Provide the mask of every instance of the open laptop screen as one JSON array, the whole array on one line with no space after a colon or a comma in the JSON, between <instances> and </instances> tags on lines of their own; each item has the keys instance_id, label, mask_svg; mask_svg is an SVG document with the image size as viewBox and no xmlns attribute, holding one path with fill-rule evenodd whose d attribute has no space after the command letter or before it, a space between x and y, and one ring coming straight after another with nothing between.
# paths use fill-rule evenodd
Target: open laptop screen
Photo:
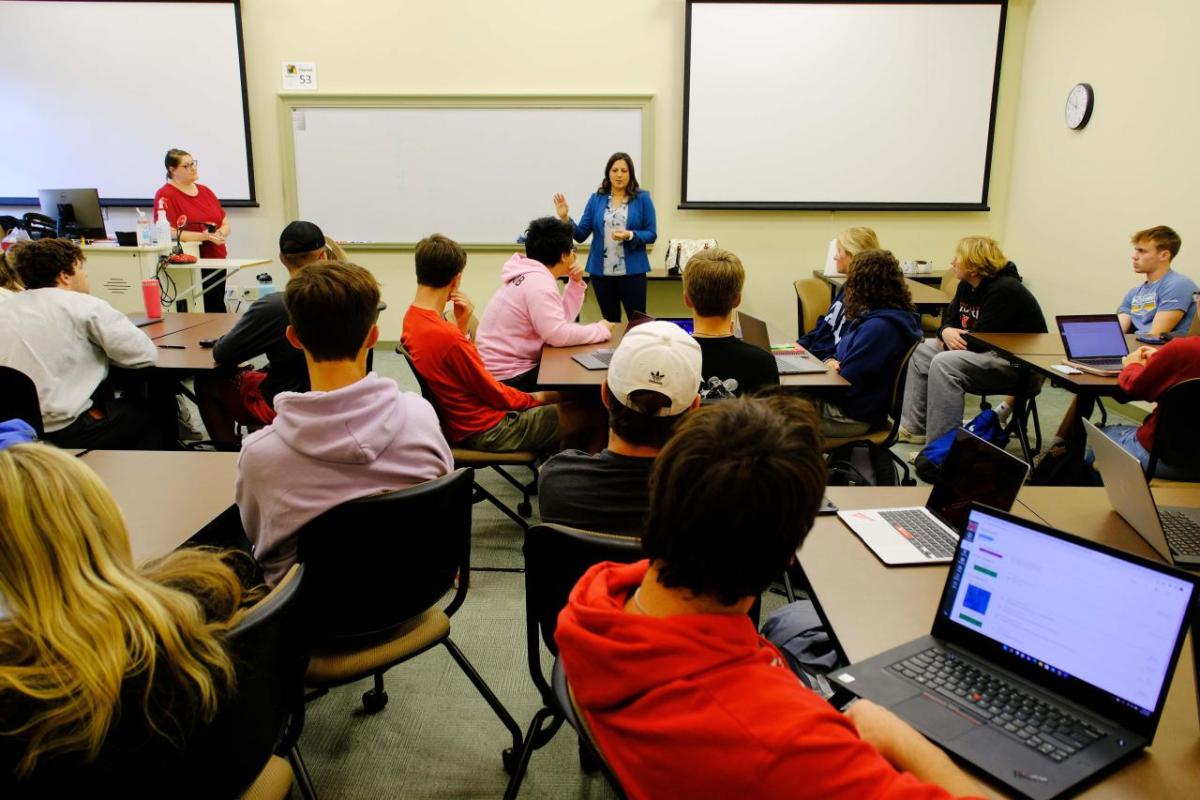
<instances>
[{"instance_id":1,"label":"open laptop screen","mask_svg":"<svg viewBox=\"0 0 1200 800\"><path fill-rule=\"evenodd\" d=\"M1068 357L1073 358L1108 357L1124 357L1129 351L1118 318L1114 315L1096 315L1092 316L1064 317L1056 318Z\"/></svg>"},{"instance_id":2,"label":"open laptop screen","mask_svg":"<svg viewBox=\"0 0 1200 800\"><path fill-rule=\"evenodd\" d=\"M1024 461L996 446L960 428L950 449L926 504L926 508L954 530L961 532L965 526L972 501L1004 510L1011 508L1027 475L1028 467Z\"/></svg>"},{"instance_id":3,"label":"open laptop screen","mask_svg":"<svg viewBox=\"0 0 1200 800\"><path fill-rule=\"evenodd\" d=\"M939 609L940 617L993 641L1006 653L1041 671L1042 683L1061 691L1058 685L1077 680L1095 687L1125 709L1146 718L1158 711L1196 587L1192 581L1165 567L1157 567L1109 549L1086 545L1037 525L976 507L971 510Z\"/></svg>"}]
</instances>

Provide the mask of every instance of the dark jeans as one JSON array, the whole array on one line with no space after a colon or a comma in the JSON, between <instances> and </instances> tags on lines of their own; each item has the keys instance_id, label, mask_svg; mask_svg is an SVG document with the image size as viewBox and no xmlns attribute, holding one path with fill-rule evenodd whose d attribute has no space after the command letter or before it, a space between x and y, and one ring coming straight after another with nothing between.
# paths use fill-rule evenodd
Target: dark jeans
<instances>
[{"instance_id":1,"label":"dark jeans","mask_svg":"<svg viewBox=\"0 0 1200 800\"><path fill-rule=\"evenodd\" d=\"M213 280L214 276L226 274L224 269L201 269L201 279L207 288L203 294L203 311L209 313L227 313L224 296L226 286L226 282L223 277L218 280Z\"/></svg>"},{"instance_id":2,"label":"dark jeans","mask_svg":"<svg viewBox=\"0 0 1200 800\"><path fill-rule=\"evenodd\" d=\"M147 421L152 417L149 405L141 401L128 398L118 398L96 403L93 408L99 409L105 416L101 419L94 418L90 410L80 415L71 425L57 431L46 433L44 440L64 448L131 450L148 450L161 449L164 445L160 429Z\"/></svg>"},{"instance_id":3,"label":"dark jeans","mask_svg":"<svg viewBox=\"0 0 1200 800\"><path fill-rule=\"evenodd\" d=\"M539 367L534 367L533 369L519 375L501 381L499 382L523 392L530 393L537 391L537 376L539 371Z\"/></svg>"},{"instance_id":4,"label":"dark jeans","mask_svg":"<svg viewBox=\"0 0 1200 800\"><path fill-rule=\"evenodd\" d=\"M635 312L646 313L647 277L645 273L636 275L612 276L589 275L590 282L594 290L596 299L604 319L613 322L621 322L621 309L623 305L627 319Z\"/></svg>"}]
</instances>

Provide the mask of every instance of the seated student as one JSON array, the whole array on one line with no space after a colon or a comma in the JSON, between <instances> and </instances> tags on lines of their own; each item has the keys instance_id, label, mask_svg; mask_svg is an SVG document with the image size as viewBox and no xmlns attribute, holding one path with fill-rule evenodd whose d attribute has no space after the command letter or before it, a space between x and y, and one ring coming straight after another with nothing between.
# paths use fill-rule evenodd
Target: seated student
<instances>
[{"instance_id":1,"label":"seated student","mask_svg":"<svg viewBox=\"0 0 1200 800\"><path fill-rule=\"evenodd\" d=\"M1132 257L1134 272L1146 276L1143 283L1129 290L1118 308L1118 315L1124 331L1157 335L1165 332L1177 335L1187 335L1196 314L1195 293L1199 290L1195 281L1171 269L1173 258L1178 254L1182 241L1175 231L1165 226L1156 226L1133 234L1130 239L1134 247Z\"/></svg>"},{"instance_id":2,"label":"seated student","mask_svg":"<svg viewBox=\"0 0 1200 800\"><path fill-rule=\"evenodd\" d=\"M282 292L274 292L256 300L227 334L218 339L212 350L214 361L233 370L197 376L195 383L200 413L211 440L219 445L236 446L235 428L238 423L258 426L270 423L276 414L272 404L276 395L283 391L306 392L310 387L303 354L288 342L285 335L288 319ZM326 239L320 228L311 222L293 221L286 226L279 238L279 258L292 277L299 268L328 257ZM237 369L240 363L263 355L267 356L268 364L264 370Z\"/></svg>"},{"instance_id":3,"label":"seated student","mask_svg":"<svg viewBox=\"0 0 1200 800\"><path fill-rule=\"evenodd\" d=\"M123 514L101 480L81 461L54 447L25 443L0 452L0 681L0 797L79 797L84 792L110 796L146 797L176 783L180 742L212 720L233 687L234 669L222 639L259 592L246 592L234 567L247 573L244 556L188 547L142 567L135 566ZM86 787L76 773L99 756L116 759L128 769L133 752L138 766L133 772L88 770ZM203 796L203 776L195 776L187 796Z\"/></svg>"},{"instance_id":4,"label":"seated student","mask_svg":"<svg viewBox=\"0 0 1200 800\"><path fill-rule=\"evenodd\" d=\"M23 290L23 286L17 273L14 266L9 262L8 251L0 251L0 301L4 298Z\"/></svg>"},{"instance_id":5,"label":"seated student","mask_svg":"<svg viewBox=\"0 0 1200 800\"><path fill-rule=\"evenodd\" d=\"M780 395L728 400L688 414L658 457L651 480L650 510L641 543L648 559L634 564L601 563L591 568L574 588L559 618L556 639L572 693L605 759L630 797L797 797L833 800L868 798L945 798L949 794L979 794L977 787L943 753L890 712L860 700L844 716L801 683L776 648L756 632L746 612L789 563L811 527L826 484L816 414L804 400Z\"/></svg>"},{"instance_id":6,"label":"seated student","mask_svg":"<svg viewBox=\"0 0 1200 800\"><path fill-rule=\"evenodd\" d=\"M0 317L0 365L12 367L30 377L37 389L47 441L63 447L110 449L154 449L163 445L160 426L146 424L151 412L149 404L134 396L113 397L108 381L110 364L133 369L155 365L158 353L154 343L125 316L106 302L90 295L84 255L77 245L64 239L43 239L18 243L9 254L26 289L5 299ZM172 407L168 413L173 426L175 413Z\"/></svg>"},{"instance_id":7,"label":"seated student","mask_svg":"<svg viewBox=\"0 0 1200 800\"><path fill-rule=\"evenodd\" d=\"M911 295L897 260L890 251L866 250L853 257L843 293L844 323L835 356L825 362L851 383L848 390L834 397L816 401L821 417L822 434L832 437L850 437L863 434L882 423L891 411L890 404L893 384L900 364L906 352L923 334Z\"/></svg>"},{"instance_id":8,"label":"seated student","mask_svg":"<svg viewBox=\"0 0 1200 800\"><path fill-rule=\"evenodd\" d=\"M649 502L649 478L654 459L684 413L699 406L701 352L697 341L672 322L652 321L633 328L622 338L612 357L600 394L609 414L608 448L593 456L578 450L563 451L547 461L539 472L538 498L542 521L618 535L639 536Z\"/></svg>"},{"instance_id":9,"label":"seated student","mask_svg":"<svg viewBox=\"0 0 1200 800\"><path fill-rule=\"evenodd\" d=\"M603 321L583 325L574 321L583 303L587 287L583 280L583 266L577 263L572 225L551 216L532 220L525 234L525 255L515 253L502 267L502 286L491 298L480 320L476 336L476 346L485 366L501 382L523 391L534 391L543 344L560 347L608 341L614 323ZM564 293L560 296L557 288L558 278L569 276Z\"/></svg>"},{"instance_id":10,"label":"seated student","mask_svg":"<svg viewBox=\"0 0 1200 800\"><path fill-rule=\"evenodd\" d=\"M1124 366L1118 377L1119 386L1129 399L1156 401L1169 389L1183 381L1200 378L1200 337L1180 337L1159 348L1141 346L1123 359ZM1139 426L1127 425L1107 425L1101 428L1106 435L1139 460L1144 470L1148 467L1150 453L1154 445L1157 423L1157 408ZM1190 471L1181 465L1173 465L1160 459L1156 465L1155 477L1180 481L1200 481L1200 473Z\"/></svg>"},{"instance_id":11,"label":"seated student","mask_svg":"<svg viewBox=\"0 0 1200 800\"><path fill-rule=\"evenodd\" d=\"M733 331L733 312L740 304L745 277L745 270L739 258L728 250L715 248L702 250L688 259L683 276L683 292L685 304L693 310L694 334L703 354L702 380L706 387L713 378L736 381L735 394L749 394L762 387L779 383L778 369L773 355L734 336Z\"/></svg>"},{"instance_id":12,"label":"seated student","mask_svg":"<svg viewBox=\"0 0 1200 800\"><path fill-rule=\"evenodd\" d=\"M944 311L937 338L926 340L915 352L909 363L899 441L917 444L934 439L962 423L965 394L1007 394L1018 388L1019 371L994 352L968 345L962 334L968 332L1046 333L1047 327L1038 301L1023 284L1015 264L1008 260L994 239L973 235L959 240L951 264L959 283L954 297Z\"/></svg>"},{"instance_id":13,"label":"seated student","mask_svg":"<svg viewBox=\"0 0 1200 800\"><path fill-rule=\"evenodd\" d=\"M303 352L313 388L307 393L281 392L276 397L276 417L270 425L247 437L242 446L235 492L242 523L270 585L274 585L296 561L296 531L331 507L355 498L404 487L442 476L453 469L453 460L432 406L417 394L401 392L394 381L366 371L366 355L378 340L379 285L370 272L354 264L331 261L295 271L283 296L291 324L287 329L287 340Z\"/></svg>"},{"instance_id":14,"label":"seated student","mask_svg":"<svg viewBox=\"0 0 1200 800\"><path fill-rule=\"evenodd\" d=\"M844 286L838 292L825 315L819 319L813 329L799 338L798 343L818 358L825 360L833 356L841 336L844 323L843 295L845 290ZM882 249L873 229L865 227L853 227L842 231L836 236L836 249L835 266L840 275L848 274L853 257L862 251Z\"/></svg>"},{"instance_id":15,"label":"seated student","mask_svg":"<svg viewBox=\"0 0 1200 800\"><path fill-rule=\"evenodd\" d=\"M562 438L584 435L593 440L602 431L591 413L572 404L551 405L561 399L558 394L546 392L527 393L498 382L488 371L466 333L474 305L459 288L467 254L456 242L438 233L420 241L414 251L418 290L403 320L402 343L433 394L447 441L469 448L494 452L557 449ZM454 323L447 322L441 314L448 302L453 304Z\"/></svg>"}]
</instances>

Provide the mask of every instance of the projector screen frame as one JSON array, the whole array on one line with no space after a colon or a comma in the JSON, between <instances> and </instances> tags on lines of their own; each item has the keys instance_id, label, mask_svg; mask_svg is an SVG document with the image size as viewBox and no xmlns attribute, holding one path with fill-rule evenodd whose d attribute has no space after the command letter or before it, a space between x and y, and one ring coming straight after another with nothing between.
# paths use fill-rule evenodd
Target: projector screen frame
<instances>
[{"instance_id":1,"label":"projector screen frame","mask_svg":"<svg viewBox=\"0 0 1200 800\"><path fill-rule=\"evenodd\" d=\"M238 55L247 174L248 199L228 199L218 196L223 207L259 207L255 185L249 107L243 24L241 10L241 0L132 0L136 2L156 3L221 5L225 4L233 6ZM136 207L153 205L153 197L107 198L102 196L99 203L103 207ZM38 196L22 197L0 197L0 207L11 206L39 206Z\"/></svg>"},{"instance_id":2,"label":"projector screen frame","mask_svg":"<svg viewBox=\"0 0 1200 800\"><path fill-rule=\"evenodd\" d=\"M802 210L841 211L845 210L888 211L973 212L990 211L988 200L995 132L1008 5L1008 0L953 0L958 5L999 5L999 19L986 148L980 201L964 203L930 202L833 202L811 201L688 201L688 170L691 73L692 16L693 5L718 3L728 5L743 2L765 5L830 4L843 5L939 5L928 0L820 0L686 0L683 102L683 128L680 202L677 207L682 210Z\"/></svg>"}]
</instances>

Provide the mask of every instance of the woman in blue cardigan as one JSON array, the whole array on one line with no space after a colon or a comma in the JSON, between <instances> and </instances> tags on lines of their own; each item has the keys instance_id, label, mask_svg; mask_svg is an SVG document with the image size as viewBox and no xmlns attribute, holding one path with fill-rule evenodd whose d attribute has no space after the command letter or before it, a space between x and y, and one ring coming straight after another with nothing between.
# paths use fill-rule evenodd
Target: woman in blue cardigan
<instances>
[{"instance_id":1,"label":"woman in blue cardigan","mask_svg":"<svg viewBox=\"0 0 1200 800\"><path fill-rule=\"evenodd\" d=\"M571 220L567 203L562 193L554 195L555 210L560 218L573 224L575 241L582 242L595 232L596 237L589 251L586 269L603 317L612 322L620 322L622 305L628 318L636 311L646 313L647 276L650 266L645 247L657 239L655 210L648 191L639 188L631 156L619 151L608 159L603 180L598 190L591 195L579 222Z\"/></svg>"}]
</instances>

